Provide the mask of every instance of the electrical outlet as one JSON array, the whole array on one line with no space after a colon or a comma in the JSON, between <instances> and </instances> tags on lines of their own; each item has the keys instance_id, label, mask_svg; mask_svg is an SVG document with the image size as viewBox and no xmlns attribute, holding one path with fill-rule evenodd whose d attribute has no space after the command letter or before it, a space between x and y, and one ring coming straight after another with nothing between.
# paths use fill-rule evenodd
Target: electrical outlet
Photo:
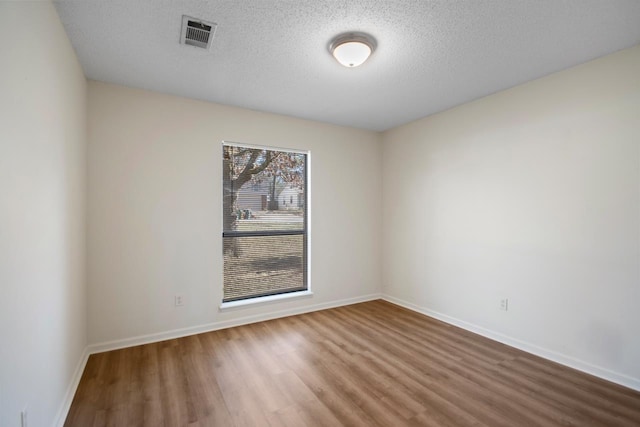
<instances>
[{"instance_id":1,"label":"electrical outlet","mask_svg":"<svg viewBox=\"0 0 640 427\"><path fill-rule=\"evenodd\" d=\"M500 309L504 311L508 311L508 298L505 298L500 300Z\"/></svg>"},{"instance_id":2,"label":"electrical outlet","mask_svg":"<svg viewBox=\"0 0 640 427\"><path fill-rule=\"evenodd\" d=\"M25 407L21 412L21 427L28 427L27 408Z\"/></svg>"},{"instance_id":3,"label":"electrical outlet","mask_svg":"<svg viewBox=\"0 0 640 427\"><path fill-rule=\"evenodd\" d=\"M174 299L175 305L176 307L183 306L184 304L184 300L182 295L178 294L176 294Z\"/></svg>"}]
</instances>

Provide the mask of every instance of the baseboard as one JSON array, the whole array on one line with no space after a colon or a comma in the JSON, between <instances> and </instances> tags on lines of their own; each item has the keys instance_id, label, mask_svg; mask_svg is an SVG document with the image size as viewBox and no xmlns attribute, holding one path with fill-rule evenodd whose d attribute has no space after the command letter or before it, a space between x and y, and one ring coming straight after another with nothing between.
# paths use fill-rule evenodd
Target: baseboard
<instances>
[{"instance_id":1,"label":"baseboard","mask_svg":"<svg viewBox=\"0 0 640 427\"><path fill-rule=\"evenodd\" d=\"M89 345L88 350L89 354L93 354L146 344L168 340L237 326L310 312L379 299L381 298L381 294L372 294L363 296L333 301L284 310L280 310L262 314L241 317L229 320L173 330L128 338Z\"/></svg>"},{"instance_id":2,"label":"baseboard","mask_svg":"<svg viewBox=\"0 0 640 427\"><path fill-rule=\"evenodd\" d=\"M632 389L640 392L640 379L633 378L626 375L615 372L551 350L540 347L476 325L411 303L385 294L382 294L381 299L458 327L529 353L569 367Z\"/></svg>"},{"instance_id":3,"label":"baseboard","mask_svg":"<svg viewBox=\"0 0 640 427\"><path fill-rule=\"evenodd\" d=\"M90 355L88 347L85 347L79 360L71 380L68 386L62 403L59 409L53 425L55 427L63 427L65 422L74 397L78 386Z\"/></svg>"},{"instance_id":4,"label":"baseboard","mask_svg":"<svg viewBox=\"0 0 640 427\"><path fill-rule=\"evenodd\" d=\"M68 387L54 423L54 427L63 427L65 421L89 357L92 354L198 334L263 321L332 308L374 300L381 299L425 315L532 354L561 364L638 391L640 391L640 380L599 367L585 362L505 335L408 302L385 294L371 294L364 296L346 299L257 315L248 316L226 321L179 329L90 345L85 348L77 365L71 381Z\"/></svg>"}]
</instances>

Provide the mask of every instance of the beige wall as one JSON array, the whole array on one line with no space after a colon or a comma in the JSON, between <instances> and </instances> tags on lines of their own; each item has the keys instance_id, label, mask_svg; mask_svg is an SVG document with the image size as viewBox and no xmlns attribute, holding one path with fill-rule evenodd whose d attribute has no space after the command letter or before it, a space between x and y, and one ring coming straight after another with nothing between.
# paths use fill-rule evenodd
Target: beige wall
<instances>
[{"instance_id":1,"label":"beige wall","mask_svg":"<svg viewBox=\"0 0 640 427\"><path fill-rule=\"evenodd\" d=\"M381 249L379 233L381 226L381 151L379 134L218 105L90 81L89 86L88 213L89 341L94 344L126 339L120 345L172 336L271 316L275 313L302 311L379 294L381 279ZM221 144L223 140L311 151L311 256L311 285L313 297L259 305L221 312L222 286L221 192L222 180ZM174 308L174 295L178 293L184 295L184 307Z\"/></svg>"},{"instance_id":2,"label":"beige wall","mask_svg":"<svg viewBox=\"0 0 640 427\"><path fill-rule=\"evenodd\" d=\"M19 426L20 410L28 407L30 425L48 425L62 418L87 341L93 350L158 339L370 298L383 292L389 299L533 352L640 389L640 344L636 331L640 317L640 165L640 46L395 129L382 135L94 82L87 84L53 7L47 2L0 2L0 31L3 64L0 70L0 335L0 426ZM311 297L221 311L221 140L311 150ZM175 293L185 296L185 307L173 307ZM510 298L509 312L498 310L500 298ZM89 124L89 148L85 159L85 124ZM85 251L85 197L87 209L87 246ZM22 22L30 22L30 31L23 31ZM85 293L85 252L88 289Z\"/></svg>"},{"instance_id":3,"label":"beige wall","mask_svg":"<svg viewBox=\"0 0 640 427\"><path fill-rule=\"evenodd\" d=\"M383 290L392 299L517 346L640 389L640 341L638 337L640 290L640 47L635 47L412 123L383 134L384 267ZM499 300L509 297L509 312L499 311Z\"/></svg>"},{"instance_id":4,"label":"beige wall","mask_svg":"<svg viewBox=\"0 0 640 427\"><path fill-rule=\"evenodd\" d=\"M81 364L83 351L86 345L86 301L84 276L85 240L84 206L86 81L54 8L49 2L0 2L0 212L0 425L8 427L20 426L20 411L27 407L29 426L50 426L59 414L64 416L65 394L73 391L74 372Z\"/></svg>"}]
</instances>

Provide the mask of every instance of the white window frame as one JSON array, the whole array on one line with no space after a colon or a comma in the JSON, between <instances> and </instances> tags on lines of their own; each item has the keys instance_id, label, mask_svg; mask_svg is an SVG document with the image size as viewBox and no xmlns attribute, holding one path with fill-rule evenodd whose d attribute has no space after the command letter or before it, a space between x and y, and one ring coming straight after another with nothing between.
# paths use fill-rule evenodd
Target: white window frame
<instances>
[{"instance_id":1,"label":"white window frame","mask_svg":"<svg viewBox=\"0 0 640 427\"><path fill-rule=\"evenodd\" d=\"M262 296L252 297L235 301L221 302L219 307L221 311L263 304L274 303L280 301L285 301L293 299L299 299L312 297L313 293L311 287L312 263L311 241L312 237L311 216L312 209L311 176L311 151L276 146L241 143L231 141L223 140L220 146L220 154L219 159L223 159L225 146L241 147L245 148L288 152L302 154L306 155L305 176L305 199L306 257L306 276L304 279L306 283L306 289L298 291ZM221 250L221 267L220 282L224 287L224 254ZM221 203L220 229L224 232L223 217L225 215L224 208L224 203Z\"/></svg>"}]
</instances>

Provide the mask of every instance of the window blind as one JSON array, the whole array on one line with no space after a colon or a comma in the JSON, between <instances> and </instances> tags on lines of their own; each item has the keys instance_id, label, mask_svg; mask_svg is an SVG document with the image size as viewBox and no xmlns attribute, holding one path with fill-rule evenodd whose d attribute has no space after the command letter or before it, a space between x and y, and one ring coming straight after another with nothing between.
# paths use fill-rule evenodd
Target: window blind
<instances>
[{"instance_id":1,"label":"window blind","mask_svg":"<svg viewBox=\"0 0 640 427\"><path fill-rule=\"evenodd\" d=\"M223 255L224 259L223 284L223 302L303 290L307 290L307 154L294 152L225 144L223 150Z\"/></svg>"}]
</instances>

